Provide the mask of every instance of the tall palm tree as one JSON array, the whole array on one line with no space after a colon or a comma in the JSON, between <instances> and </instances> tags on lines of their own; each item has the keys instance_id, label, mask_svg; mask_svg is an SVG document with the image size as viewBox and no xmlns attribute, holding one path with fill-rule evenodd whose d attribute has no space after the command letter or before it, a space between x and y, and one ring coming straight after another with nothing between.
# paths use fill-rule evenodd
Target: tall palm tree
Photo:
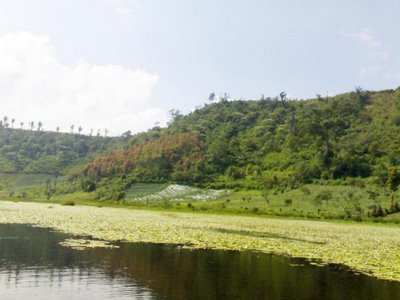
<instances>
[{"instance_id":1,"label":"tall palm tree","mask_svg":"<svg viewBox=\"0 0 400 300\"><path fill-rule=\"evenodd\" d=\"M9 117L5 116L3 118L3 123L5 128L8 128L9 124L8 123L8 118Z\"/></svg>"},{"instance_id":2,"label":"tall palm tree","mask_svg":"<svg viewBox=\"0 0 400 300\"><path fill-rule=\"evenodd\" d=\"M11 128L13 129L14 128L15 118L12 118L11 121Z\"/></svg>"},{"instance_id":3,"label":"tall palm tree","mask_svg":"<svg viewBox=\"0 0 400 300\"><path fill-rule=\"evenodd\" d=\"M39 120L37 127L38 127L37 130L40 131L42 129L43 123L40 121Z\"/></svg>"},{"instance_id":4,"label":"tall palm tree","mask_svg":"<svg viewBox=\"0 0 400 300\"><path fill-rule=\"evenodd\" d=\"M56 132L58 133L60 131L60 127L58 125L56 128Z\"/></svg>"},{"instance_id":5,"label":"tall palm tree","mask_svg":"<svg viewBox=\"0 0 400 300\"><path fill-rule=\"evenodd\" d=\"M35 124L34 121L32 121L29 123L30 127L31 132L33 129Z\"/></svg>"},{"instance_id":6,"label":"tall palm tree","mask_svg":"<svg viewBox=\"0 0 400 300\"><path fill-rule=\"evenodd\" d=\"M24 123L25 122L20 122L20 126L22 130L23 129Z\"/></svg>"},{"instance_id":7,"label":"tall palm tree","mask_svg":"<svg viewBox=\"0 0 400 300\"><path fill-rule=\"evenodd\" d=\"M79 135L80 135L83 129L80 125L78 128L78 131Z\"/></svg>"},{"instance_id":8,"label":"tall palm tree","mask_svg":"<svg viewBox=\"0 0 400 300\"><path fill-rule=\"evenodd\" d=\"M73 124L70 126L71 132L72 134L74 130L74 125Z\"/></svg>"}]
</instances>

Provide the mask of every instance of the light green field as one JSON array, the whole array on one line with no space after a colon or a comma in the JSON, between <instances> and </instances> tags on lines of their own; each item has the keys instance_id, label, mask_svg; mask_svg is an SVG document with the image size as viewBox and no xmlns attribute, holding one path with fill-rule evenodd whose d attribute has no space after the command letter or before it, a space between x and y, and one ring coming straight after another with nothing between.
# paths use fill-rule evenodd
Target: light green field
<instances>
[{"instance_id":1,"label":"light green field","mask_svg":"<svg viewBox=\"0 0 400 300\"><path fill-rule=\"evenodd\" d=\"M126 199L134 199L143 197L151 195L161 191L167 187L169 185L165 184L161 184L143 183L135 183L137 184L133 184L130 188L126 190Z\"/></svg>"},{"instance_id":2,"label":"light green field","mask_svg":"<svg viewBox=\"0 0 400 300\"><path fill-rule=\"evenodd\" d=\"M157 185L155 190L152 184L140 184L139 189L146 189L146 195L140 198L126 197L129 199L123 204L137 207L144 206L150 208L164 208L187 211L195 211L217 213L268 215L320 219L347 219L360 221L365 220L370 220L384 222L400 222L400 213L391 214L385 217L371 218L367 215L372 211L372 206L380 206L384 209L390 207L390 194L383 188L376 186L324 185L310 184L297 189L289 190L272 190L265 193L258 191L218 191L174 185L167 186L162 190L158 190L163 186ZM398 201L398 194L395 194L395 200ZM146 198L152 200L146 202Z\"/></svg>"},{"instance_id":3,"label":"light green field","mask_svg":"<svg viewBox=\"0 0 400 300\"><path fill-rule=\"evenodd\" d=\"M341 184L329 185L323 182L319 184L311 184L295 189L262 191L237 191L204 189L174 184L164 184L136 183L126 190L126 198L122 201L98 201L94 193L79 192L79 188L74 192L69 191L64 178L58 177L56 182L57 188L49 199L45 193L46 185L55 186L55 176L39 174L22 174L18 175L6 174L0 174L0 198L4 200L46 202L51 203L69 203L108 206L127 206L140 207L148 209L163 209L183 211L191 211L224 214L245 214L318 219L337 219L365 221L400 223L400 212L377 218L371 218L368 214L372 211L372 207L380 206L384 209L390 208L390 195L386 189L372 184L366 185L361 181L356 185ZM395 200L399 202L399 191L395 195Z\"/></svg>"},{"instance_id":4,"label":"light green field","mask_svg":"<svg viewBox=\"0 0 400 300\"><path fill-rule=\"evenodd\" d=\"M0 186L4 189L15 189L17 190L25 188L36 188L45 185L47 180L54 180L55 176L54 175L40 174L4 174L0 173ZM66 179L60 176L56 178L58 182L62 182Z\"/></svg>"},{"instance_id":5,"label":"light green field","mask_svg":"<svg viewBox=\"0 0 400 300\"><path fill-rule=\"evenodd\" d=\"M56 204L28 203L20 202L16 203L2 201L0 205L0 223L24 223L56 230L81 236L91 236L100 240L161 243L171 243L191 248L242 250L258 251L305 258L322 263L343 264L358 272L384 279L400 281L400 228L396 226L381 225L375 226L350 223L343 223L297 220L271 219L263 217L228 216L219 215L167 212L81 206L61 206Z\"/></svg>"}]
</instances>

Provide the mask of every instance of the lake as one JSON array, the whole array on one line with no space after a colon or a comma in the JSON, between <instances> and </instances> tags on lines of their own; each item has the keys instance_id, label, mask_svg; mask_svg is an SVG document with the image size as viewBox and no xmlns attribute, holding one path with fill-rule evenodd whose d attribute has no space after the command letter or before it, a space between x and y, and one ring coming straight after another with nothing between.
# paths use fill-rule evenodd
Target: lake
<instances>
[{"instance_id":1,"label":"lake","mask_svg":"<svg viewBox=\"0 0 400 300\"><path fill-rule=\"evenodd\" d=\"M169 299L294 299L375 299L400 299L400 284L353 273L337 266L315 266L298 259L260 253L210 250L190 250L171 245L144 244L138 243L117 243L118 248L94 248L83 250L76 250L59 245L72 236L45 229L31 227L27 225L0 225L0 299Z\"/></svg>"}]
</instances>

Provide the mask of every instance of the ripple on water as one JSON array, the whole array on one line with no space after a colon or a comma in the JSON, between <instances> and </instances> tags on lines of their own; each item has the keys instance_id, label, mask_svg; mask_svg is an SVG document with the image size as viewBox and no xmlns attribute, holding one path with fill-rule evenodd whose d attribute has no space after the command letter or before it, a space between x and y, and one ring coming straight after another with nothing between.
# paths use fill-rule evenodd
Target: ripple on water
<instances>
[{"instance_id":1,"label":"ripple on water","mask_svg":"<svg viewBox=\"0 0 400 300\"><path fill-rule=\"evenodd\" d=\"M28 267L26 268L11 270L0 270L0 299L99 299L154 299L151 290L136 283L131 279L120 277L111 278L100 269L94 268L83 270L79 268L69 268L58 270L54 270L43 268Z\"/></svg>"}]
</instances>

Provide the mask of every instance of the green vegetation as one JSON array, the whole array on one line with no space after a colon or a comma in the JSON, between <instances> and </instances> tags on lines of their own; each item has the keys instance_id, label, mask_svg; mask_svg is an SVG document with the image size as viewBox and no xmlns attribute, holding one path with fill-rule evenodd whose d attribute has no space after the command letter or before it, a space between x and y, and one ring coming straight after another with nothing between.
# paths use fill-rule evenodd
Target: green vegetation
<instances>
[{"instance_id":1,"label":"green vegetation","mask_svg":"<svg viewBox=\"0 0 400 300\"><path fill-rule=\"evenodd\" d=\"M92 236L105 241L120 240L180 244L186 247L262 251L344 264L360 272L387 279L400 280L400 266L398 262L399 236L398 228L380 225L376 226L292 220L298 218L400 223L400 201L398 188L400 184L400 89L378 92L367 92L358 88L355 92L324 99L320 98L304 101L287 99L283 92L279 98L254 101L226 101L210 104L185 116L176 111L171 114L173 118L167 128L156 127L144 133L116 138L13 129L0 125L0 198L14 202L0 202L0 222L27 223L80 235ZM292 217L286 220L250 217L246 215ZM141 208L144 210L115 210L105 206ZM84 247L85 241L72 242L71 246ZM46 206L32 203L20 203L19 201L44 202ZM176 211L191 212L190 216Z\"/></svg>"},{"instance_id":2,"label":"green vegetation","mask_svg":"<svg viewBox=\"0 0 400 300\"><path fill-rule=\"evenodd\" d=\"M171 113L172 119L167 128L156 127L146 132L132 136L128 134L115 138L30 130L13 129L5 125L0 125L0 166L6 174L0 175L0 196L5 199L63 203L70 202L104 205L122 205L161 209L287 216L306 218L366 220L388 222L399 222L400 208L398 195L400 158L400 152L397 142L400 138L400 89L372 93L358 88L354 92L327 98L305 100L288 100L283 92L278 98L265 98L255 101L223 101L206 105L185 116L175 110ZM186 186L184 191L164 192L170 187Z\"/></svg>"},{"instance_id":3,"label":"green vegetation","mask_svg":"<svg viewBox=\"0 0 400 300\"><path fill-rule=\"evenodd\" d=\"M4 121L0 123L0 169L2 173L9 173L13 174L17 173L46 174L56 175L64 174L67 169L78 165L88 161L108 149L117 142L124 140L121 138L111 138L99 136L86 136L79 133L75 134L71 134L55 132L48 132L42 131L41 127L36 130L25 130L12 128Z\"/></svg>"},{"instance_id":4,"label":"green vegetation","mask_svg":"<svg viewBox=\"0 0 400 300\"><path fill-rule=\"evenodd\" d=\"M75 201L69 200L62 202L62 205L67 206L75 206Z\"/></svg>"},{"instance_id":5,"label":"green vegetation","mask_svg":"<svg viewBox=\"0 0 400 300\"><path fill-rule=\"evenodd\" d=\"M306 258L324 263L344 264L358 272L386 279L400 281L400 269L399 258L400 234L398 229L390 226L376 226L342 223L271 219L255 217L246 217L147 211L79 206L67 206L27 203L0 202L0 223L20 223L49 228L79 236L88 236L105 241L126 241L176 244L185 247L207 249L251 250ZM67 246L82 247L87 241L72 241ZM104 246L102 242L99 246Z\"/></svg>"},{"instance_id":6,"label":"green vegetation","mask_svg":"<svg viewBox=\"0 0 400 300\"><path fill-rule=\"evenodd\" d=\"M126 199L132 199L144 197L161 191L167 187L167 185L165 184L150 184L152 183L146 184L140 183L136 183L126 190Z\"/></svg>"},{"instance_id":7,"label":"green vegetation","mask_svg":"<svg viewBox=\"0 0 400 300\"><path fill-rule=\"evenodd\" d=\"M256 101L223 101L207 105L185 116L176 111L172 111L172 119L168 127L163 129L158 127L126 139L124 143L69 174L73 192L82 191L95 194L96 200L117 202L127 205L233 213L247 213L315 218L334 218L358 220L395 221L400 208L396 194L399 181L396 171L400 163L400 154L397 142L400 138L400 89L377 92L368 92L358 88L354 92L323 99L319 97L307 101L287 99L283 92L278 98L269 98ZM171 183L176 183L204 189L218 189L235 191L231 196L223 196L198 203L189 199L164 198L159 201L136 201L140 198L157 194L162 188Z\"/></svg>"},{"instance_id":8,"label":"green vegetation","mask_svg":"<svg viewBox=\"0 0 400 300\"><path fill-rule=\"evenodd\" d=\"M128 181L137 182L175 182L216 188L251 189L292 189L319 179L332 180L347 178L372 178L374 183L383 186L387 180L388 168L400 165L400 152L396 141L400 138L399 126L400 106L400 89L380 92L368 92L357 89L356 92L336 96L328 99L290 100L284 97L254 101L226 101L210 104L185 116L175 111L170 125L166 129L155 128L147 132L132 137L129 141L130 146L125 146L98 157L74 176L90 182L94 188L106 184L104 179L125 175Z\"/></svg>"}]
</instances>

